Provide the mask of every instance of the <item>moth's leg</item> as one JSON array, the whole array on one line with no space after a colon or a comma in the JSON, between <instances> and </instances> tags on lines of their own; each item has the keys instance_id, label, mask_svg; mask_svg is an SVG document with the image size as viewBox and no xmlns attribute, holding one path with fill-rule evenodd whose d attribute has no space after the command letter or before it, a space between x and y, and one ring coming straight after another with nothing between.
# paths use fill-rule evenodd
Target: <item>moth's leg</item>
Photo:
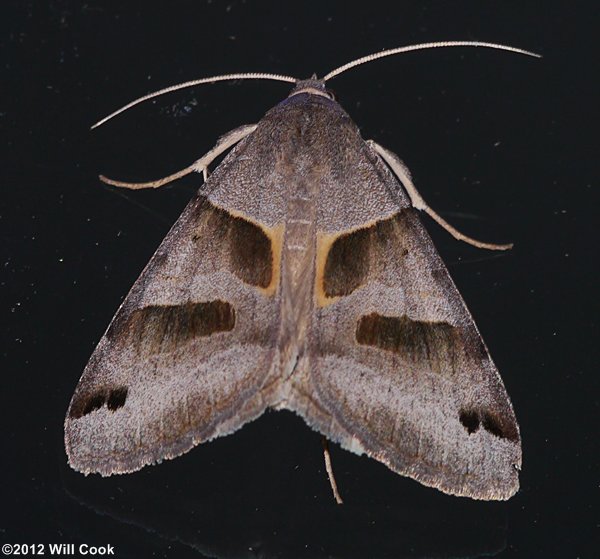
<instances>
[{"instance_id":1,"label":"moth's leg","mask_svg":"<svg viewBox=\"0 0 600 559\"><path fill-rule=\"evenodd\" d=\"M337 504L343 504L343 501L339 493L337 485L332 468L331 459L328 442L326 437L322 435L322 442L324 453L325 466L328 477L333 493L334 498Z\"/></svg>"},{"instance_id":2,"label":"moth's leg","mask_svg":"<svg viewBox=\"0 0 600 559\"><path fill-rule=\"evenodd\" d=\"M102 182L114 186L132 189L157 188L174 181L192 172L202 172L205 183L208 177L208 166L220 155L250 134L256 129L257 125L244 125L237 128L220 137L215 146L202 157L187 167L171 175L153 181L136 183L114 180L101 175L99 177Z\"/></svg>"},{"instance_id":3,"label":"moth's leg","mask_svg":"<svg viewBox=\"0 0 600 559\"><path fill-rule=\"evenodd\" d=\"M427 204L418 192L412 181L410 172L397 155L384 148L372 140L368 140L367 144L374 149L395 174L403 185L412 203L414 208L424 211L453 236L457 239L465 242L479 248L494 250L504 250L511 249L514 244L495 244L479 241L461 233L447 222L432 209Z\"/></svg>"},{"instance_id":4,"label":"moth's leg","mask_svg":"<svg viewBox=\"0 0 600 559\"><path fill-rule=\"evenodd\" d=\"M208 167L217 157L232 147L247 136L256 130L258 124L252 124L250 125L243 125L227 133L219 138L215 147L208 152L201 158L195 162L190 167L195 171L202 172L205 183L209 174Z\"/></svg>"}]
</instances>

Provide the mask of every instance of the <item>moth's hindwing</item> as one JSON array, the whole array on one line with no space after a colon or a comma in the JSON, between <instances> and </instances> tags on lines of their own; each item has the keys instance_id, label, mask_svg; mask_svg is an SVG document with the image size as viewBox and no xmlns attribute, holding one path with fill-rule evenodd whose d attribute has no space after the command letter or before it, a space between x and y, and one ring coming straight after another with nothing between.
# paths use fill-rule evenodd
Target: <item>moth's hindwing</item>
<instances>
[{"instance_id":1,"label":"moth's hindwing","mask_svg":"<svg viewBox=\"0 0 600 559\"><path fill-rule=\"evenodd\" d=\"M93 354L72 398L65 424L66 447L71 467L83 472L98 472L104 475L133 471L149 463L179 455L198 443L230 432L263 412L267 404L261 394L261 387L267 378L274 357L279 308L276 295L280 270L281 228L268 228L218 208L202 196L197 196L188 206L134 285Z\"/></svg>"}]
</instances>

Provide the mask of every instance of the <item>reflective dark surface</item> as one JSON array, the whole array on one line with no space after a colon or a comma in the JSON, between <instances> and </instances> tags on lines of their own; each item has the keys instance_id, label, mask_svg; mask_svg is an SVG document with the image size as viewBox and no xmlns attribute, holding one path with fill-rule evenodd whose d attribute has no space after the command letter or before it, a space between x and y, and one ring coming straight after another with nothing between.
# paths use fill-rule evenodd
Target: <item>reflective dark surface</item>
<instances>
[{"instance_id":1,"label":"reflective dark surface","mask_svg":"<svg viewBox=\"0 0 600 559\"><path fill-rule=\"evenodd\" d=\"M3 4L1 58L3 101L0 107L2 146L0 220L2 235L2 468L1 543L114 544L117 557L595 557L598 552L598 425L597 184L597 57L595 4L492 2L344 3L218 2L171 2L155 8L138 1L119 7L102 2L13 2ZM81 476L68 468L62 444L62 421L73 390L90 353L125 294L198 185L200 177L189 177L163 190L137 193L106 187L97 180L98 173L125 180L150 180L184 167L211 148L218 136L238 125L256 121L291 89L285 84L262 82L212 85L174 94L137 108L91 134L87 128L99 118L143 93L188 79L228 72L265 71L305 77L323 73L356 57L393 46L442 39L474 39L503 42L543 53L542 61L493 51L451 50L409 54L360 67L328 84L367 137L398 153L408 165L424 198L454 225L475 237L494 242L515 241L513 252L493 254L460 244L424 218L500 369L521 426L524 455L521 491L507 503L484 503L449 497L389 472L384 466L332 447L333 463L346 505L335 506L323 468L320 437L290 413L270 413L234 435L203 446L178 459L133 475L105 479Z\"/></svg>"}]
</instances>

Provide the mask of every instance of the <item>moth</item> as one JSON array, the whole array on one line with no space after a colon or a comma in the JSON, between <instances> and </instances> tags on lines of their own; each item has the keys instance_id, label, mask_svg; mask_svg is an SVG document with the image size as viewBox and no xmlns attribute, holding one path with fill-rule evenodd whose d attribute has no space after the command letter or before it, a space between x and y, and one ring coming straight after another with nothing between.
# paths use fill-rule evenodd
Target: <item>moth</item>
<instances>
[{"instance_id":1,"label":"moth","mask_svg":"<svg viewBox=\"0 0 600 559\"><path fill-rule=\"evenodd\" d=\"M495 44L465 41L414 45L380 52L346 64L320 79L301 80L272 74L235 74L195 80L139 98L103 121L142 101L182 87L228 79L274 79L295 84L290 94L254 125L242 126L222 138L213 150L187 168L161 180L138 184L103 179L111 185L133 188L157 187L193 171L202 172L205 180L129 292L89 360L70 403L65 422L65 444L70 466L83 473L122 474L183 454L196 445L232 433L270 408L292 410L312 428L349 451L370 456L396 472L449 494L487 500L507 499L517 491L521 457L520 432L509 397L479 332L418 216L424 210L457 238L483 248L506 249L511 245L490 245L469 238L454 229L425 204L399 158L373 141L364 141L356 125L324 86L329 79L356 65L400 52L444 46L483 46L538 56L520 49ZM208 164L228 149L228 154L209 177Z\"/></svg>"}]
</instances>

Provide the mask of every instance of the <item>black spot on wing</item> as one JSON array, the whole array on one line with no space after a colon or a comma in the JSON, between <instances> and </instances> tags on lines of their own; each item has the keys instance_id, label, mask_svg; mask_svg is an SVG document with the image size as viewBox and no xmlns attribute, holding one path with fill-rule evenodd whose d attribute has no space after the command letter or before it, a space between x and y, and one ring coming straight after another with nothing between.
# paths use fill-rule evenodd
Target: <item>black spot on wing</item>
<instances>
[{"instance_id":1,"label":"black spot on wing","mask_svg":"<svg viewBox=\"0 0 600 559\"><path fill-rule=\"evenodd\" d=\"M128 391L127 387L121 387L111 391L107 399L107 408L112 411L114 411L124 406L127 397Z\"/></svg>"},{"instance_id":2,"label":"black spot on wing","mask_svg":"<svg viewBox=\"0 0 600 559\"><path fill-rule=\"evenodd\" d=\"M106 399L106 392L102 391L91 395L83 404L83 408L80 415L86 415L96 410L101 408L104 404ZM76 413L71 415L77 415Z\"/></svg>"},{"instance_id":3,"label":"black spot on wing","mask_svg":"<svg viewBox=\"0 0 600 559\"><path fill-rule=\"evenodd\" d=\"M517 428L513 418L509 414L502 411L503 410L495 411L476 409L468 409L462 408L459 413L459 420L470 435L477 432L480 426L494 436L516 442L520 439Z\"/></svg>"},{"instance_id":4,"label":"black spot on wing","mask_svg":"<svg viewBox=\"0 0 600 559\"><path fill-rule=\"evenodd\" d=\"M510 423L508 423L494 413L486 410L482 415L482 425L486 431L498 437L516 441L518 439L518 435L516 431Z\"/></svg>"},{"instance_id":5,"label":"black spot on wing","mask_svg":"<svg viewBox=\"0 0 600 559\"><path fill-rule=\"evenodd\" d=\"M459 419L461 423L465 428L469 434L476 432L480 426L480 421L477 411L464 409L459 412Z\"/></svg>"},{"instance_id":6,"label":"black spot on wing","mask_svg":"<svg viewBox=\"0 0 600 559\"><path fill-rule=\"evenodd\" d=\"M84 393L75 396L69 410L69 417L76 419L87 415L101 408L105 405L111 411L115 411L124 406L127 398L128 391L127 387L122 386L111 389L99 389L91 393Z\"/></svg>"}]
</instances>

